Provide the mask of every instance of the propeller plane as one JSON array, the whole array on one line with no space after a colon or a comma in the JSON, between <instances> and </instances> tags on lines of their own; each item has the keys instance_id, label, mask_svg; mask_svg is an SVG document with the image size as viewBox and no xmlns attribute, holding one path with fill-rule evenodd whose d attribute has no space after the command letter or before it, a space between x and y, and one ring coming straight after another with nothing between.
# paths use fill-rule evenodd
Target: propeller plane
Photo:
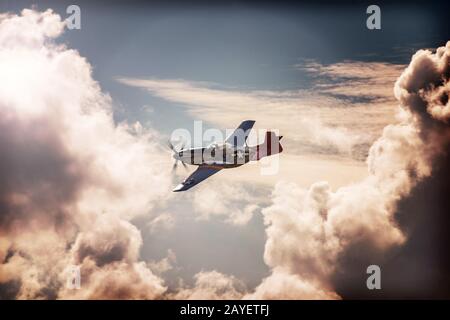
<instances>
[{"instance_id":1,"label":"propeller plane","mask_svg":"<svg viewBox=\"0 0 450 320\"><path fill-rule=\"evenodd\" d=\"M174 192L186 191L209 177L223 169L235 168L243 165L251 161L257 161L264 157L270 156L276 154L281 153L283 149L280 143L282 136L278 136L272 131L266 132L264 143L254 146L248 146L246 141L249 134L253 127L255 121L251 120L247 120L242 122L226 140L220 144L215 142L206 147L187 148L185 149L183 145L178 151L169 141L169 146L173 153L174 162L173 171L177 168L179 161L186 168L188 163L199 167L187 178L173 189Z\"/></svg>"}]
</instances>

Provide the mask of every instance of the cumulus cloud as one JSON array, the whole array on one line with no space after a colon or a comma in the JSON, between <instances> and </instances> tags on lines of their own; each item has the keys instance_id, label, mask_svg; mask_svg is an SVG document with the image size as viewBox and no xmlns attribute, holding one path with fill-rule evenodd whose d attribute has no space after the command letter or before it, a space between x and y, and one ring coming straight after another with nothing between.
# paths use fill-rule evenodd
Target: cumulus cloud
<instances>
[{"instance_id":1,"label":"cumulus cloud","mask_svg":"<svg viewBox=\"0 0 450 320\"><path fill-rule=\"evenodd\" d=\"M194 191L193 203L195 212L198 214L198 219L203 220L207 220L214 216L218 217L222 217L225 222L237 225L244 225L250 221L259 208L259 204L263 203L264 199L254 190L250 184L243 184L234 182L226 183L217 182L206 185L200 185L198 189Z\"/></svg>"},{"instance_id":2,"label":"cumulus cloud","mask_svg":"<svg viewBox=\"0 0 450 320\"><path fill-rule=\"evenodd\" d=\"M216 271L203 271L198 273L194 276L195 282L193 287L180 287L177 292L170 297L172 298L179 299L200 300L223 299L241 299L246 291L245 285L239 280L233 276L224 274Z\"/></svg>"},{"instance_id":3,"label":"cumulus cloud","mask_svg":"<svg viewBox=\"0 0 450 320\"><path fill-rule=\"evenodd\" d=\"M395 95L401 104L409 106L411 111L418 115L418 119L422 121L426 121L426 119L438 120L440 122L448 123L450 116L449 91L450 65L449 61L450 57L449 50L450 45L448 42L445 47L441 47L437 49L435 54L432 54L430 50L419 50L414 56L409 66L397 81L395 88ZM429 124L433 125L435 122L433 121Z\"/></svg>"},{"instance_id":4,"label":"cumulus cloud","mask_svg":"<svg viewBox=\"0 0 450 320\"><path fill-rule=\"evenodd\" d=\"M203 271L197 274L193 286L182 285L173 292L168 291L160 275L174 266L176 256L171 252L159 262L140 262L141 233L130 221L144 215L150 216L149 229L173 226L173 218L169 213L156 214L153 209L170 195L170 165L161 156L157 133L137 124L115 124L112 115L112 101L92 78L90 65L78 52L56 43L55 39L63 32L64 25L59 16L50 11L40 12L25 9L20 15L0 14L0 187L0 296L8 298L135 298L236 299L240 298L335 299L341 296L336 287L336 276L354 247L376 260L384 258L387 251L407 245L410 238L397 216L399 202L408 199L419 183L432 178L437 166L448 166L447 155L449 139L449 67L450 43L435 52L420 50L395 84L395 96L400 104L399 124L385 126L381 137L371 145L367 160L369 176L361 181L333 190L327 182L316 182L308 190L294 183L278 183L272 195L271 204L263 210L267 236L264 258L272 272L251 294L237 278L214 271ZM344 129L366 118L368 112L361 103L356 109L347 110L338 98L321 96L319 100L300 92L241 92L215 89L206 84L194 84L183 81L168 81L125 79L125 83L146 88L163 98L198 107L191 109L192 114L201 114L224 127L240 121L245 114L254 115L248 105L261 106L261 126L282 128L283 123L295 123L287 129L300 141L313 141L315 153L324 145L348 153L362 136ZM240 208L231 206L227 199L241 199L243 204L254 195L231 188L227 197L222 197L221 188L205 191L200 186L193 198L200 216L222 215L228 223L244 224L258 208L251 205ZM81 266L81 290L66 288L66 268L73 264ZM343 78L353 74L348 66L322 67L314 65L316 72ZM321 113L320 121L298 120L311 110ZM328 93L350 95L328 85ZM388 99L385 90L379 90L375 99ZM378 126L392 119L381 115ZM295 136L300 124L304 124L302 134ZM356 74L351 81L360 81L364 76ZM359 86L360 94L365 95L368 88ZM333 105L339 112L328 113ZM325 125L329 123L338 124L338 128ZM361 67L353 64L353 72Z\"/></svg>"},{"instance_id":5,"label":"cumulus cloud","mask_svg":"<svg viewBox=\"0 0 450 320\"><path fill-rule=\"evenodd\" d=\"M279 183L274 190L271 205L263 210L267 236L264 259L273 271L254 292L253 297L268 297L268 284L273 287L282 286L286 278L296 278L309 290L294 290L291 298L313 297L312 291L319 297L322 292L331 292L331 297L336 297L334 281L344 265L342 261L355 247L366 262L374 261L378 264L382 263L387 251L400 247L408 240L408 234L402 227L396 217L399 201L408 197L417 184L430 178L439 165L448 166L448 161L441 161L447 155L450 139L448 123L448 102L450 71L450 41L446 46L440 48L434 53L428 50L420 50L414 55L410 64L395 83L395 95L399 102L402 121L398 124L386 126L381 137L371 146L367 161L370 175L360 182L331 191L326 181L316 183L306 190L293 184ZM351 262L347 261L347 269Z\"/></svg>"},{"instance_id":6,"label":"cumulus cloud","mask_svg":"<svg viewBox=\"0 0 450 320\"><path fill-rule=\"evenodd\" d=\"M144 215L155 215L152 210L156 202L164 201L171 185L170 176L163 173L171 171L161 155L157 133L143 128L140 124L115 124L112 115L112 101L92 78L91 66L78 52L56 43L55 39L64 31L64 21L50 10L39 12L25 9L20 15L2 14L0 20L0 172L2 179L0 190L0 290L2 296L24 298L151 298L160 297L166 290L161 279L153 274L144 262L139 261L139 251L142 244L141 233L129 220ZM71 264L81 265L82 289L69 291L65 286L64 269ZM160 186L148 189L148 184Z\"/></svg>"},{"instance_id":7,"label":"cumulus cloud","mask_svg":"<svg viewBox=\"0 0 450 320\"><path fill-rule=\"evenodd\" d=\"M275 269L270 276L262 280L262 283L257 287L255 291L244 296L244 299L249 299L253 300L258 299L271 299L294 300L298 299L311 300L324 300L339 299L338 295L332 291L327 291L305 280L300 276Z\"/></svg>"},{"instance_id":8,"label":"cumulus cloud","mask_svg":"<svg viewBox=\"0 0 450 320\"><path fill-rule=\"evenodd\" d=\"M165 257L158 261L152 261L148 263L148 265L153 272L157 274L162 274L168 271L173 269L176 262L176 256L174 252L170 249L169 249L166 257Z\"/></svg>"}]
</instances>

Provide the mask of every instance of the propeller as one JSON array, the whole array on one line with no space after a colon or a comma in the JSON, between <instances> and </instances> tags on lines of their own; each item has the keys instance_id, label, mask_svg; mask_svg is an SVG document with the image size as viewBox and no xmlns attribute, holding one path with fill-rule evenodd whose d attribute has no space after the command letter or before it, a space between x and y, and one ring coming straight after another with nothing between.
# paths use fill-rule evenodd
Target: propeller
<instances>
[{"instance_id":1,"label":"propeller","mask_svg":"<svg viewBox=\"0 0 450 320\"><path fill-rule=\"evenodd\" d=\"M175 161L172 167L172 171L174 171L176 170L178 166L178 162L181 162L184 168L187 169L187 165L182 161L175 158ZM168 141L168 147L175 153L173 154L177 154L180 152L178 151L177 151L169 139ZM183 150L184 148L184 143L183 143L180 148L180 150Z\"/></svg>"}]
</instances>

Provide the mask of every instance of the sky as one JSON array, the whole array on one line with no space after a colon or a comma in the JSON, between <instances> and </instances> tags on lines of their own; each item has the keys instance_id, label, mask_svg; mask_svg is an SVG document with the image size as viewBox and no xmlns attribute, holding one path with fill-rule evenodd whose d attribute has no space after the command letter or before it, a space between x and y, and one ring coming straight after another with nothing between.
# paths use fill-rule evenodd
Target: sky
<instances>
[{"instance_id":1,"label":"sky","mask_svg":"<svg viewBox=\"0 0 450 320\"><path fill-rule=\"evenodd\" d=\"M4 183L0 189L0 297L15 298L258 298L325 299L391 297L448 297L447 261L440 244L448 239L435 229L444 223L446 160L448 148L449 35L445 2L381 2L382 30L366 29L368 2L253 4L238 1L210 3L154 2L77 2L81 9L81 30L69 30L63 26L68 1L1 1L0 25L1 112L0 167ZM284 152L272 162L225 170L183 194L170 191L195 168L171 170L173 160L166 143L176 129L186 129L194 134L194 121L202 121L203 128L232 129L245 119L256 120L255 130L277 129L283 137ZM381 292L368 292L365 287L366 267L372 263L381 265L387 280ZM81 266L82 289L73 291L64 287L64 268L72 264ZM273 175L261 175L262 167L273 164L279 169ZM404 278L394 276L407 265ZM42 255L51 245L55 253Z\"/></svg>"}]
</instances>

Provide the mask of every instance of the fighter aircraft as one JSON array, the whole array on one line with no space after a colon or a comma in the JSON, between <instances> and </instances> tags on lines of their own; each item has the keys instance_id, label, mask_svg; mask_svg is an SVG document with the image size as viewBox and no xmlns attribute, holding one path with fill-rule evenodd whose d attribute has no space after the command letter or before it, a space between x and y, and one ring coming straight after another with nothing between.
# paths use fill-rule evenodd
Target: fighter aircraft
<instances>
[{"instance_id":1,"label":"fighter aircraft","mask_svg":"<svg viewBox=\"0 0 450 320\"><path fill-rule=\"evenodd\" d=\"M186 191L221 170L241 166L251 161L257 161L264 157L283 152L283 149L280 143L282 136L278 136L273 132L267 131L264 142L256 146L247 146L247 138L254 125L255 121L251 120L246 120L241 123L237 129L221 144L215 142L206 147L191 148L178 150L169 142L169 146L173 152L173 158L175 159L174 168L175 170L179 161L186 167L186 164L199 166L189 177L173 189L174 192Z\"/></svg>"}]
</instances>

